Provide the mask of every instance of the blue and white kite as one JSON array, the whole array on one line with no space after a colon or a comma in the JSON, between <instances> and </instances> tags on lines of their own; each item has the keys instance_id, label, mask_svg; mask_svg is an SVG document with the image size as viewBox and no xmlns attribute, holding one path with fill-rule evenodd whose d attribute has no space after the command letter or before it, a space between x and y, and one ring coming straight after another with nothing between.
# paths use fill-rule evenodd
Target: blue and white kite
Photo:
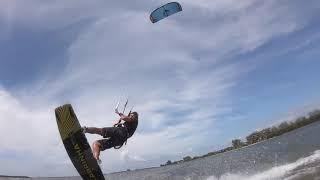
<instances>
[{"instance_id":1,"label":"blue and white kite","mask_svg":"<svg viewBox=\"0 0 320 180\"><path fill-rule=\"evenodd\" d=\"M155 23L162 19L166 18L167 17L178 12L182 11L182 8L180 4L176 2L170 2L160 7L153 11L150 15L150 19L152 23Z\"/></svg>"}]
</instances>

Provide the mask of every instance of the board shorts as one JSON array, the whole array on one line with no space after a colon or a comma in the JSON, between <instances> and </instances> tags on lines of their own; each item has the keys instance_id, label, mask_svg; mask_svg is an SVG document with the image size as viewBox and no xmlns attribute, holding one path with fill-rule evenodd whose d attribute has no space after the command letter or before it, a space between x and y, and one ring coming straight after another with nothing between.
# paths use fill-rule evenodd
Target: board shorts
<instances>
[{"instance_id":1,"label":"board shorts","mask_svg":"<svg viewBox=\"0 0 320 180\"><path fill-rule=\"evenodd\" d=\"M127 139L127 132L125 128L123 127L104 127L106 128L102 128L102 134L105 139L101 139L97 141L101 144L101 149L99 150L103 151L107 149L109 149L116 146L121 146Z\"/></svg>"}]
</instances>

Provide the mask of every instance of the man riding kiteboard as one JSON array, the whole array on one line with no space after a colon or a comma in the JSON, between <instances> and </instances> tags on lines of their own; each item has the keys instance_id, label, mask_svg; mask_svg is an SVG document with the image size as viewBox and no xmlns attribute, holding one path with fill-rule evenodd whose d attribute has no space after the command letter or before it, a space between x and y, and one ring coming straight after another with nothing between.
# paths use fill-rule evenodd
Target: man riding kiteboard
<instances>
[{"instance_id":1,"label":"man riding kiteboard","mask_svg":"<svg viewBox=\"0 0 320 180\"><path fill-rule=\"evenodd\" d=\"M105 127L101 128L93 127L85 127L87 126L82 127L83 132L86 133L93 134L97 134L103 136L104 139L97 140L93 142L92 147L93 154L94 158L99 162L97 163L101 163L101 161L99 157L100 156L100 152L113 147L118 150L127 140L129 138L133 135L138 125L138 113L136 112L132 112L130 111L128 115L124 115L125 108L127 104L127 100L122 114L118 110L119 102L114 112L120 116L120 118L117 123L115 123L113 127Z\"/></svg>"}]
</instances>

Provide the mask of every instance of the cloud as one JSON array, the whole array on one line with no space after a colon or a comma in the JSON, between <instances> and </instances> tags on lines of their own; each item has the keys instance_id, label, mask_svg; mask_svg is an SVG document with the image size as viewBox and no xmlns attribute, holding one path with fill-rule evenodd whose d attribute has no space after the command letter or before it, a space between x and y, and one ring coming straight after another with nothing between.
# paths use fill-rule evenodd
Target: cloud
<instances>
[{"instance_id":1,"label":"cloud","mask_svg":"<svg viewBox=\"0 0 320 180\"><path fill-rule=\"evenodd\" d=\"M121 152L120 156L121 160L128 162L129 161L147 161L141 157L137 156L132 156L130 155L128 150L125 150Z\"/></svg>"},{"instance_id":2,"label":"cloud","mask_svg":"<svg viewBox=\"0 0 320 180\"><path fill-rule=\"evenodd\" d=\"M7 169L11 169L7 172L17 172L13 174L18 174L22 175L27 174L36 174L42 165L48 164L54 164L54 162L61 161L67 157L63 149L61 148L62 144L56 127L56 123L53 115L52 108L48 107L34 109L24 105L17 99L4 89L0 89L0 112L1 116L0 121L1 126L0 129L0 148L2 152L10 152L12 159L7 159L8 163L13 165L6 168ZM28 162L35 166L25 166L28 167L39 167L38 170L27 168L25 170L21 170L20 166ZM6 158L6 155L2 156L0 152L0 159Z\"/></svg>"},{"instance_id":3,"label":"cloud","mask_svg":"<svg viewBox=\"0 0 320 180\"><path fill-rule=\"evenodd\" d=\"M8 92L4 90L0 90L0 109L2 118L1 119L1 146L4 148L13 148L17 149L21 146L28 150L30 149L34 149L34 147L41 148L39 147L44 146L50 144L50 141L55 140L52 135L56 133L55 128L50 128L48 129L42 125L45 124L50 125L56 123L53 121L49 121L53 119L53 118L49 116L49 111L40 109L36 110L30 109L20 104L19 100L15 98ZM32 140L36 139L39 144L33 144L26 140L26 138ZM38 139L38 135L42 135L43 138ZM6 138L8 136L11 138Z\"/></svg>"}]
</instances>

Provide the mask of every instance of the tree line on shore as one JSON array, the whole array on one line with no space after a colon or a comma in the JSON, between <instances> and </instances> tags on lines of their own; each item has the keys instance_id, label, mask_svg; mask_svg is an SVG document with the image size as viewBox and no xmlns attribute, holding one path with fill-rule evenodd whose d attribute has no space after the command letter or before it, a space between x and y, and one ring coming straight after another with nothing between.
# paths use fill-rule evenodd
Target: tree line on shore
<instances>
[{"instance_id":1,"label":"tree line on shore","mask_svg":"<svg viewBox=\"0 0 320 180\"><path fill-rule=\"evenodd\" d=\"M285 121L279 124L280 125L276 125L257 131L256 131L247 136L246 135L246 140L244 143L241 139L236 139L232 140L232 146L216 151L207 153L207 154L201 156L197 156L193 157L189 156L184 157L182 160L172 162L172 161L168 160L165 164L159 166L163 166L177 164L188 161L196 159L214 155L226 152L232 150L240 148L253 144L272 138L305 126L320 120L320 110L315 110L311 112L307 114L309 115L299 117L294 120L290 121Z\"/></svg>"},{"instance_id":2,"label":"tree line on shore","mask_svg":"<svg viewBox=\"0 0 320 180\"><path fill-rule=\"evenodd\" d=\"M0 178L31 178L27 176L12 176L4 175L0 175Z\"/></svg>"}]
</instances>

